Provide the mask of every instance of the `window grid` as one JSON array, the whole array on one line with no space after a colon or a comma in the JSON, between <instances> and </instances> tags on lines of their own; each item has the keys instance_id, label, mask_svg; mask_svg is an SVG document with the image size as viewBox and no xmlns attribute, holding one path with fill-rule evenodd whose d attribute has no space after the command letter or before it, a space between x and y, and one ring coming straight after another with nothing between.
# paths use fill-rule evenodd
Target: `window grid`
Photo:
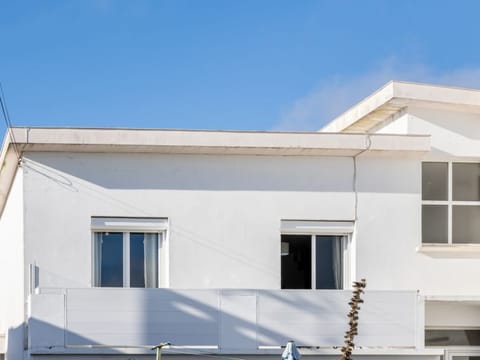
<instances>
[{"instance_id":1,"label":"window grid","mask_svg":"<svg viewBox=\"0 0 480 360\"><path fill-rule=\"evenodd\" d=\"M447 206L447 245L466 245L462 243L457 244L453 243L453 206L480 206L480 201L458 201L453 200L453 163L470 163L477 164L479 161L466 161L462 160L460 161L426 161L425 163L433 162L434 163L439 162L443 163L447 163L448 170L447 173L447 200L422 200L422 205L442 205ZM426 244L431 244L429 243L423 243Z\"/></svg>"}]
</instances>

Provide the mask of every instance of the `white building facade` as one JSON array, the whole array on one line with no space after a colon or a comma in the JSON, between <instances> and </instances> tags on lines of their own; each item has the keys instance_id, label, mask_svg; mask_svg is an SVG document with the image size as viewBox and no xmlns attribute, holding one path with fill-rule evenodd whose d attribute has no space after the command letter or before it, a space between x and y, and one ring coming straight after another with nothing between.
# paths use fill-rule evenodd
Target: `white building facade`
<instances>
[{"instance_id":1,"label":"white building facade","mask_svg":"<svg viewBox=\"0 0 480 360\"><path fill-rule=\"evenodd\" d=\"M294 340L306 358L338 359L346 329L352 281L364 277L368 284L360 314L356 356L365 359L396 358L465 360L480 356L480 234L480 95L478 91L407 83L391 82L316 133L295 133L108 129L14 128L6 135L1 155L0 186L0 287L0 334L4 340L1 349L7 360L86 358L148 359L154 356L151 346L170 341L162 356L181 360L204 356L277 359L287 340Z\"/></svg>"}]
</instances>

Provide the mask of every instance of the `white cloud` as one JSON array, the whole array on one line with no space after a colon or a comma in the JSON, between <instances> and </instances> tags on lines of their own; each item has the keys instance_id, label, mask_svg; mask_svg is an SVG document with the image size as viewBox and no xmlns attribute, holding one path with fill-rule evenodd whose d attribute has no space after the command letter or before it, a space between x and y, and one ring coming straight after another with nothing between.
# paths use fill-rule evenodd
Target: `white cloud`
<instances>
[{"instance_id":1,"label":"white cloud","mask_svg":"<svg viewBox=\"0 0 480 360\"><path fill-rule=\"evenodd\" d=\"M324 81L310 93L298 99L282 114L279 122L273 130L317 130L358 102L391 80L414 81L464 87L480 88L480 68L459 68L444 72L436 71L424 65L420 64L405 66L400 65L395 59L391 58L386 60L378 67L356 77L348 78L333 77Z\"/></svg>"}]
</instances>

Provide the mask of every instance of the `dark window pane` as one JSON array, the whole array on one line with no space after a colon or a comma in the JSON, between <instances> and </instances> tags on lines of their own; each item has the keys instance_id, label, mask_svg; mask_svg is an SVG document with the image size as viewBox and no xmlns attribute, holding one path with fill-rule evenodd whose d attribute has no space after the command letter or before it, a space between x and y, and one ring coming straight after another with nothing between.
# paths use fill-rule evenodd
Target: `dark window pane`
<instances>
[{"instance_id":1,"label":"dark window pane","mask_svg":"<svg viewBox=\"0 0 480 360\"><path fill-rule=\"evenodd\" d=\"M130 287L145 287L144 264L144 233L131 233L130 236Z\"/></svg>"},{"instance_id":2,"label":"dark window pane","mask_svg":"<svg viewBox=\"0 0 480 360\"><path fill-rule=\"evenodd\" d=\"M130 233L130 287L158 287L158 234L152 233Z\"/></svg>"},{"instance_id":3,"label":"dark window pane","mask_svg":"<svg viewBox=\"0 0 480 360\"><path fill-rule=\"evenodd\" d=\"M448 200L448 163L442 162L423 162L422 165L422 200Z\"/></svg>"},{"instance_id":4,"label":"dark window pane","mask_svg":"<svg viewBox=\"0 0 480 360\"><path fill-rule=\"evenodd\" d=\"M448 243L448 207L445 205L422 205L422 243Z\"/></svg>"},{"instance_id":5,"label":"dark window pane","mask_svg":"<svg viewBox=\"0 0 480 360\"><path fill-rule=\"evenodd\" d=\"M281 257L281 289L311 289L311 236L307 235L281 235L281 242L283 243L284 253ZM288 253L286 250L288 246Z\"/></svg>"},{"instance_id":6,"label":"dark window pane","mask_svg":"<svg viewBox=\"0 0 480 360\"><path fill-rule=\"evenodd\" d=\"M101 246L99 247L101 250L101 267L100 286L105 287L123 287L123 233L109 232L111 233L102 233L101 240Z\"/></svg>"},{"instance_id":7,"label":"dark window pane","mask_svg":"<svg viewBox=\"0 0 480 360\"><path fill-rule=\"evenodd\" d=\"M452 177L453 185L453 200L458 201L480 201L480 164L476 163L453 163Z\"/></svg>"},{"instance_id":8,"label":"dark window pane","mask_svg":"<svg viewBox=\"0 0 480 360\"><path fill-rule=\"evenodd\" d=\"M425 330L425 345L430 346L480 346L480 330Z\"/></svg>"},{"instance_id":9,"label":"dark window pane","mask_svg":"<svg viewBox=\"0 0 480 360\"><path fill-rule=\"evenodd\" d=\"M452 243L480 243L480 206L463 206L459 205L457 206L453 206L453 211L452 215L453 219L453 226Z\"/></svg>"},{"instance_id":10,"label":"dark window pane","mask_svg":"<svg viewBox=\"0 0 480 360\"><path fill-rule=\"evenodd\" d=\"M342 270L342 260L343 256L341 239L336 236L316 236L316 289L342 289L342 279L343 275Z\"/></svg>"}]
</instances>

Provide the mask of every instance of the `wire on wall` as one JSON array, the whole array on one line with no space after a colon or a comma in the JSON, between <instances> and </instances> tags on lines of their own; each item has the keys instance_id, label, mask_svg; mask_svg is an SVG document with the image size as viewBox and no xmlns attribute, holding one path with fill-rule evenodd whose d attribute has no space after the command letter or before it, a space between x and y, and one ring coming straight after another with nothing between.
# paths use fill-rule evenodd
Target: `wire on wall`
<instances>
[{"instance_id":1,"label":"wire on wall","mask_svg":"<svg viewBox=\"0 0 480 360\"><path fill-rule=\"evenodd\" d=\"M366 134L366 145L365 149L362 150L352 157L353 159L353 184L352 184L354 195L354 220L357 221L358 219L358 197L357 180L358 166L357 161L357 157L369 150L370 150L372 143L371 139L370 134Z\"/></svg>"}]
</instances>

